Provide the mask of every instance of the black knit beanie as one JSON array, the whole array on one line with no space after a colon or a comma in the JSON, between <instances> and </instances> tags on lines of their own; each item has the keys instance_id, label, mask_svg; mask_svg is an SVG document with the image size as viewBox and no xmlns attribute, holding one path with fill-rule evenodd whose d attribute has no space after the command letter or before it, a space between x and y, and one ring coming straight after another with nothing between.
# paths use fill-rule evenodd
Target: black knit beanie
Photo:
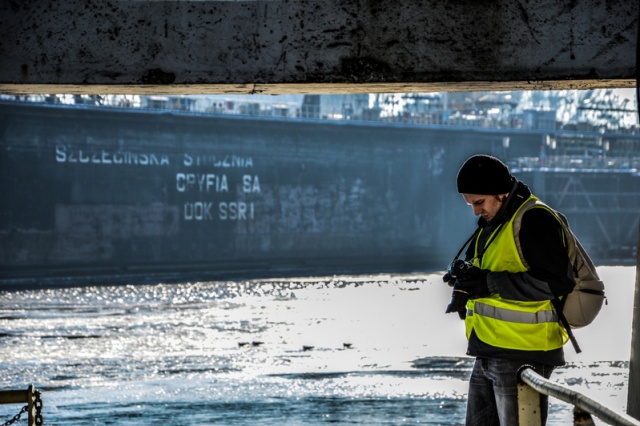
<instances>
[{"instance_id":1,"label":"black knit beanie","mask_svg":"<svg viewBox=\"0 0 640 426\"><path fill-rule=\"evenodd\" d=\"M459 193L470 194L495 195L508 193L511 191L513 180L508 168L503 162L496 158L488 155L478 154L467 159L460 169L457 176L457 188Z\"/></svg>"}]
</instances>

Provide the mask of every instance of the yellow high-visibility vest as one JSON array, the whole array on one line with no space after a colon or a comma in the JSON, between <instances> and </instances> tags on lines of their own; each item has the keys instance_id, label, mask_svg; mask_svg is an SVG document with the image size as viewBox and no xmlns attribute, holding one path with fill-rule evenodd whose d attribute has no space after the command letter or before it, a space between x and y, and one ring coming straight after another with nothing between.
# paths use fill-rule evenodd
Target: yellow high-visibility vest
<instances>
[{"instance_id":1,"label":"yellow high-visibility vest","mask_svg":"<svg viewBox=\"0 0 640 426\"><path fill-rule=\"evenodd\" d=\"M568 335L559 322L558 316L551 301L517 301L504 299L495 293L487 297L468 300L467 305L467 315L465 320L466 334L469 339L473 330L482 342L498 348L527 351L546 351L561 348L568 340ZM511 273L526 272L527 270L518 252L513 232L513 222L515 215L500 228L494 231L497 235L492 235L484 241L492 241L486 249L481 260L477 259L479 251L478 242L481 232L475 242L475 266L495 272L506 271ZM538 199L532 195L529 199Z\"/></svg>"}]
</instances>

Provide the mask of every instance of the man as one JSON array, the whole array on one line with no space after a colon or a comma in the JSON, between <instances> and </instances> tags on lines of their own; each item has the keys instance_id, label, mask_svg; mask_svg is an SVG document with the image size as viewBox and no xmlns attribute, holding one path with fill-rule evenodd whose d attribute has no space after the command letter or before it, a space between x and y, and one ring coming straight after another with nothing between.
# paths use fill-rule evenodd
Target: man
<instances>
[{"instance_id":1,"label":"man","mask_svg":"<svg viewBox=\"0 0 640 426\"><path fill-rule=\"evenodd\" d=\"M456 312L464 319L468 344L467 354L476 358L469 385L466 420L467 425L518 425L517 388L517 370L524 364L531 365L540 374L549 379L553 368L564 364L563 346L568 340L566 332L559 322L556 307L561 310L561 298L570 293L575 284L572 269L565 246L562 225L553 213L543 207L530 208L523 214L519 236L522 256L521 260L514 236L514 221L516 214L526 201L534 197L526 185L512 176L507 166L497 158L486 155L473 155L462 165L457 177L457 190L479 218L477 230L470 239L465 255L466 263L454 262L457 267L443 278L453 287L452 299L445 313ZM544 425L547 416L548 398L541 395L541 410Z\"/></svg>"}]
</instances>

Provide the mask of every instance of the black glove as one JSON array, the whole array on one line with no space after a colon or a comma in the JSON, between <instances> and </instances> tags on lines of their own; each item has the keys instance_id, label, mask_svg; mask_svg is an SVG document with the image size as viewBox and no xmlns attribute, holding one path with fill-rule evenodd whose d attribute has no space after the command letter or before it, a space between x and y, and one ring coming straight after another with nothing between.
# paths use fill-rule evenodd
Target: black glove
<instances>
[{"instance_id":1,"label":"black glove","mask_svg":"<svg viewBox=\"0 0 640 426\"><path fill-rule=\"evenodd\" d=\"M460 318L464 320L466 317L466 310L467 312L466 304L469 298L469 294L465 291L454 287L452 294L451 300L445 312L446 313L457 312Z\"/></svg>"},{"instance_id":2,"label":"black glove","mask_svg":"<svg viewBox=\"0 0 640 426\"><path fill-rule=\"evenodd\" d=\"M481 269L476 267L472 267L467 270L463 277L459 278L454 285L454 290L456 289L467 292L470 298L474 299L489 296L491 292L488 287L487 276L490 271Z\"/></svg>"},{"instance_id":3,"label":"black glove","mask_svg":"<svg viewBox=\"0 0 640 426\"><path fill-rule=\"evenodd\" d=\"M456 277L460 280L470 280L486 278L486 275L490 272L489 270L481 269L475 266L471 266L467 268L458 272Z\"/></svg>"}]
</instances>

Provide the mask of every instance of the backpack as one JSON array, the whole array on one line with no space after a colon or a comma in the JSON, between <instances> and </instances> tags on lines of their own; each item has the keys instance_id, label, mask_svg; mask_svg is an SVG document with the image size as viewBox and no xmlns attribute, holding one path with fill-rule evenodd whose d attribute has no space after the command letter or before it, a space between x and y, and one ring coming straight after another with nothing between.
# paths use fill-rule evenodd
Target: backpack
<instances>
[{"instance_id":1,"label":"backpack","mask_svg":"<svg viewBox=\"0 0 640 426\"><path fill-rule=\"evenodd\" d=\"M525 267L529 268L523 255L519 238L519 232L521 227L522 215L531 208L543 207L554 214L562 226L569 259L573 267L575 282L575 288L566 296L562 310L558 313L578 353L580 351L570 329L577 329L589 325L597 316L606 300L603 281L599 277L592 261L583 247L569 226L567 218L562 214L536 199L531 199L522 206L517 213L513 225L515 242L521 259Z\"/></svg>"}]
</instances>

